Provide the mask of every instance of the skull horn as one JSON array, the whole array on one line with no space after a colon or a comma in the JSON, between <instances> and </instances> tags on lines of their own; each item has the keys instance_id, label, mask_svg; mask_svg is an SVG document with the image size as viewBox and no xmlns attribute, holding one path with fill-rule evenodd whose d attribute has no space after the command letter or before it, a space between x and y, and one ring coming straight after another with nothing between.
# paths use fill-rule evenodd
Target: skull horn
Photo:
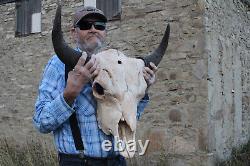
<instances>
[{"instance_id":1,"label":"skull horn","mask_svg":"<svg viewBox=\"0 0 250 166\"><path fill-rule=\"evenodd\" d=\"M156 50L151 54L141 59L143 59L144 60L145 66L150 67L149 63L152 62L157 66L158 66L158 65L162 59L163 55L164 56L166 49L168 45L168 43L170 32L170 25L168 24L163 37L160 44Z\"/></svg>"},{"instance_id":2,"label":"skull horn","mask_svg":"<svg viewBox=\"0 0 250 166\"><path fill-rule=\"evenodd\" d=\"M61 28L61 4L57 3L58 5L54 21L52 33L52 39L54 50L57 55L62 62L66 65L73 69L74 67L77 63L81 55L82 55L81 52L75 50L68 46L63 38L63 34Z\"/></svg>"}]
</instances>

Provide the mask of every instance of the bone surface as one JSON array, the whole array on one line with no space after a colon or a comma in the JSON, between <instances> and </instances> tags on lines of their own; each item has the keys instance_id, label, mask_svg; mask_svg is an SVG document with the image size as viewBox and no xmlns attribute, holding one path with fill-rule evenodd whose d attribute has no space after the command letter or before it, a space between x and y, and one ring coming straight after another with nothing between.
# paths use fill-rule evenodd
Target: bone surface
<instances>
[{"instance_id":1,"label":"bone surface","mask_svg":"<svg viewBox=\"0 0 250 166\"><path fill-rule=\"evenodd\" d=\"M126 56L121 52L114 49L110 49L99 53L93 56L99 61L99 67L100 71L98 75L94 80L92 85L93 87L93 94L97 100L97 117L99 125L103 132L109 135L111 134L115 137L119 138L124 143L125 147L124 151L120 152L124 157L133 157L135 150L126 149L126 147L129 147L128 142L135 141L136 123L137 105L140 99L144 97L147 86L142 71L144 67L144 63L141 59L130 58Z\"/></svg>"}]
</instances>

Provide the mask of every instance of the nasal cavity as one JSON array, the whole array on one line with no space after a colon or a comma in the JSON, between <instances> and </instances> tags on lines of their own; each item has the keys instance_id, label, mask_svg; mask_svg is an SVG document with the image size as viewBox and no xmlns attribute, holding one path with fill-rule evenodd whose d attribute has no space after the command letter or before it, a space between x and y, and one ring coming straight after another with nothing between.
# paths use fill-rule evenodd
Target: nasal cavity
<instances>
[{"instance_id":1,"label":"nasal cavity","mask_svg":"<svg viewBox=\"0 0 250 166\"><path fill-rule=\"evenodd\" d=\"M122 61L118 60L118 64L122 64Z\"/></svg>"},{"instance_id":2,"label":"nasal cavity","mask_svg":"<svg viewBox=\"0 0 250 166\"><path fill-rule=\"evenodd\" d=\"M95 92L99 95L104 95L104 89L100 84L96 82L93 87Z\"/></svg>"}]
</instances>

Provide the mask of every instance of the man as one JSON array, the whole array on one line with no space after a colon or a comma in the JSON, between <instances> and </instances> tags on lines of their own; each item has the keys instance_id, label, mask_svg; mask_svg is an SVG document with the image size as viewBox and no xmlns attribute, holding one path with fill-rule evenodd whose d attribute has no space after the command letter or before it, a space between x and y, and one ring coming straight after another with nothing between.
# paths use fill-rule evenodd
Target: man
<instances>
[{"instance_id":1,"label":"man","mask_svg":"<svg viewBox=\"0 0 250 166\"><path fill-rule=\"evenodd\" d=\"M59 162L61 166L67 166L72 165L76 166L85 165L112 165L116 166L121 165L126 165L125 159L116 152L114 152L114 148L110 151L105 151L101 146L103 141L108 140L113 141L113 137L102 132L98 127L96 116L96 101L92 94L91 81L99 72L97 68L98 62L92 57L86 64L84 55L81 57L73 70L69 72L67 82L65 84L65 66L55 54L49 61L44 71L39 88L39 92L35 107L35 113L33 118L35 126L40 132L45 133L53 132L54 136L54 139L59 156ZM77 47L76 50L83 52L90 56L100 51L104 46L106 34L106 25L107 19L101 10L91 7L81 7L74 13L74 22L71 31ZM73 138L69 120L70 116L75 112L78 120L78 124L84 148L84 159L79 155L81 152L77 150ZM157 68L152 62L151 64L152 70L145 66L144 77L149 88L155 81L155 73ZM149 99L147 94L138 104L138 115L143 111Z\"/></svg>"}]
</instances>

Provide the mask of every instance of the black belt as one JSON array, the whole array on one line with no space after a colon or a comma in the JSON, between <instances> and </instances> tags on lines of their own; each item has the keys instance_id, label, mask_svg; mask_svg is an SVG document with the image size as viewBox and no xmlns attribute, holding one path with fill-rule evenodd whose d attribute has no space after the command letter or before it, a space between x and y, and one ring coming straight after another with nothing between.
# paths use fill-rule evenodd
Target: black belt
<instances>
[{"instance_id":1,"label":"black belt","mask_svg":"<svg viewBox=\"0 0 250 166\"><path fill-rule=\"evenodd\" d=\"M91 157L84 155L85 156L78 154L69 154L59 153L59 160L75 159L79 159L83 161L86 165L95 165L93 166L97 165L99 166L106 165L104 166L109 165L114 165L112 164L110 163L114 163L118 162L118 164L121 159L122 161L122 157L120 155L116 156L108 157Z\"/></svg>"},{"instance_id":2,"label":"black belt","mask_svg":"<svg viewBox=\"0 0 250 166\"><path fill-rule=\"evenodd\" d=\"M100 161L109 160L118 159L122 156L119 155L110 157L92 157L84 155L84 156L80 154L71 154L59 153L59 157L71 159L70 158L72 159L73 158L87 159L96 160L102 160Z\"/></svg>"}]
</instances>

